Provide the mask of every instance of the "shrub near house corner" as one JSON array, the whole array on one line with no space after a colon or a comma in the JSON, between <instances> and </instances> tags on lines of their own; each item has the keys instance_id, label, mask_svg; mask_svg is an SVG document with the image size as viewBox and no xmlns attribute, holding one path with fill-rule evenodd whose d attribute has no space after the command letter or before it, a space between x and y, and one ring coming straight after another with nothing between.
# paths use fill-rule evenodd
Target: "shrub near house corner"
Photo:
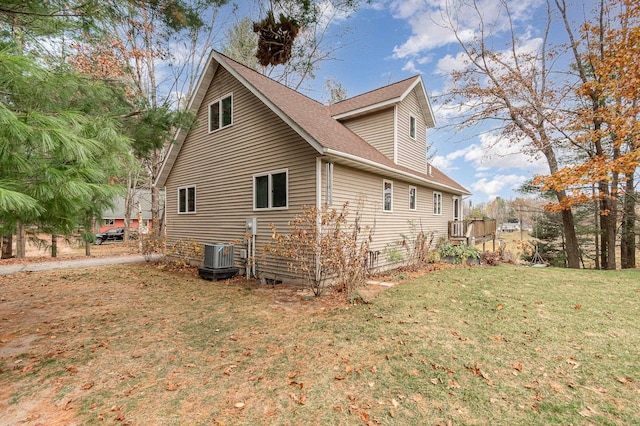
<instances>
[{"instance_id":1,"label":"shrub near house corner","mask_svg":"<svg viewBox=\"0 0 640 426\"><path fill-rule=\"evenodd\" d=\"M265 245L265 252L285 258L289 270L301 276L317 297L326 289L329 281L333 282L334 289L344 292L347 299L351 299L357 287L364 283L366 272L366 261L369 251L373 229L368 226L360 226L361 216L360 209L357 210L352 220L348 221L350 203L346 202L340 211L326 207L319 209L314 207L304 208L301 214L289 222L289 233L285 235L279 233L273 224L271 225L273 233L272 243Z\"/></svg>"}]
</instances>

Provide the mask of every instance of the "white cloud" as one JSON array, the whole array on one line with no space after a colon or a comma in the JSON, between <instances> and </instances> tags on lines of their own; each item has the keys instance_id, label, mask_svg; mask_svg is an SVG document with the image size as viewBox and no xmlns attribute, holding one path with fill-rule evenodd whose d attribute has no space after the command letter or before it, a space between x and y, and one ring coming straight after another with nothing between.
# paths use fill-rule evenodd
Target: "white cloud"
<instances>
[{"instance_id":1,"label":"white cloud","mask_svg":"<svg viewBox=\"0 0 640 426\"><path fill-rule=\"evenodd\" d=\"M471 188L474 193L479 195L484 194L489 200L499 196L504 189L515 190L523 184L528 178L527 176L512 174L507 175L494 175L491 179L483 177L471 185Z\"/></svg>"},{"instance_id":2,"label":"white cloud","mask_svg":"<svg viewBox=\"0 0 640 426\"><path fill-rule=\"evenodd\" d=\"M390 5L393 16L397 19L406 20L411 29L411 34L405 42L394 48L394 57L401 59L423 54L433 49L457 42L456 37L451 28L455 26L460 39L464 41L471 40L476 34L481 18L473 7L469 5L461 6L448 0L394 0ZM509 29L509 22L505 15L501 0L478 0L478 8L481 12L483 22L497 34ZM535 9L541 4L541 0L507 0L512 20L517 23L529 21L533 17Z\"/></svg>"}]
</instances>

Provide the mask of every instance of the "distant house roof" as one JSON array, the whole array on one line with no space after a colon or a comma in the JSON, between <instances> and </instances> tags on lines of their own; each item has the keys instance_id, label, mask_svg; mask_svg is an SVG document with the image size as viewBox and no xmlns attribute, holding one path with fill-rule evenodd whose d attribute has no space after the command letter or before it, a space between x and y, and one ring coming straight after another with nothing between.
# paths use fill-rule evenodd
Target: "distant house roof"
<instances>
[{"instance_id":1,"label":"distant house roof","mask_svg":"<svg viewBox=\"0 0 640 426\"><path fill-rule=\"evenodd\" d=\"M137 219L137 202L140 201L142 215L142 219L152 219L151 210L151 192L147 189L137 189L135 193L131 214L132 219ZM113 208L105 209L102 213L102 219L120 219L124 218L125 206L125 196L118 196L113 202ZM162 198L164 196L164 192L160 191L161 205L163 205Z\"/></svg>"},{"instance_id":2,"label":"distant house roof","mask_svg":"<svg viewBox=\"0 0 640 426\"><path fill-rule=\"evenodd\" d=\"M414 88L419 85L424 94L424 86L419 76L346 100L330 107L322 104L271 79L213 50L189 105L190 109L197 111L219 66L229 72L313 147L320 154L352 166L373 172L396 175L401 178L462 194L471 194L465 188L435 168L430 166L430 174L418 172L409 168L398 165L375 148L338 121L334 116L356 114L363 108L373 105L389 104L400 101ZM188 133L179 129L157 179L157 186L163 186ZM420 100L427 123L433 123L433 117L426 95Z\"/></svg>"}]
</instances>

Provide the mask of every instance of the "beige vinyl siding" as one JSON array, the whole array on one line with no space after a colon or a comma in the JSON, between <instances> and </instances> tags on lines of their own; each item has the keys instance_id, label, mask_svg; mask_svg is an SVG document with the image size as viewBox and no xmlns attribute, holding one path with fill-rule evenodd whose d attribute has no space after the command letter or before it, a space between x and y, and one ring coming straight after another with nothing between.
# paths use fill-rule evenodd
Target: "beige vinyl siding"
<instances>
[{"instance_id":1,"label":"beige vinyl siding","mask_svg":"<svg viewBox=\"0 0 640 426\"><path fill-rule=\"evenodd\" d=\"M418 102L418 98L415 91L410 92L398 106L397 120L398 130L397 164L410 168L422 173L426 173L426 123ZM415 139L410 137L410 118L412 115L416 120L416 135Z\"/></svg>"},{"instance_id":2,"label":"beige vinyl siding","mask_svg":"<svg viewBox=\"0 0 640 426\"><path fill-rule=\"evenodd\" d=\"M393 250L406 256L406 250L402 244L403 239L402 234L412 239L421 229L426 235L434 234L433 246L442 238L447 238L447 225L452 216L452 194L442 192L443 206L443 215L433 215L433 189L380 175L376 175L334 163L333 208L340 209L345 201L350 201L350 218L354 215L358 207L358 200L363 200L363 225L375 226L371 250L380 252L378 263L378 267L382 269L392 267L389 257ZM393 182L393 213L383 212L383 182L384 178ZM417 202L415 211L409 210L409 186L415 186L417 190Z\"/></svg>"},{"instance_id":3,"label":"beige vinyl siding","mask_svg":"<svg viewBox=\"0 0 640 426\"><path fill-rule=\"evenodd\" d=\"M189 133L168 177L166 184L166 208L168 245L180 240L194 240L200 243L224 243L239 241L238 249L246 247L244 240L246 218L256 217L258 234L256 241L256 255L260 256L262 247L271 239L270 223L274 223L280 231L286 230L288 222L305 205L315 205L315 165L316 151L296 133L225 70L220 66L197 113L197 126ZM288 210L253 210L253 174L288 169ZM233 125L208 134L208 103L233 92ZM196 213L188 215L177 215L177 187L196 186ZM243 267L236 249L236 266Z\"/></svg>"},{"instance_id":4,"label":"beige vinyl siding","mask_svg":"<svg viewBox=\"0 0 640 426\"><path fill-rule=\"evenodd\" d=\"M355 133L390 159L395 162L394 153L394 108L387 108L387 109L341 122Z\"/></svg>"}]
</instances>

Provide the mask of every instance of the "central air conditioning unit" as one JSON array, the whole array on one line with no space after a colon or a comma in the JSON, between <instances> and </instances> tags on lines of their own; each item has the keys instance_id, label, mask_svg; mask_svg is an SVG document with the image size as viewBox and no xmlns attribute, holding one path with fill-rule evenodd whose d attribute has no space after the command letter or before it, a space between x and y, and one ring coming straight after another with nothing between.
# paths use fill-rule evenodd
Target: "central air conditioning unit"
<instances>
[{"instance_id":1,"label":"central air conditioning unit","mask_svg":"<svg viewBox=\"0 0 640 426\"><path fill-rule=\"evenodd\" d=\"M199 274L202 279L213 280L227 279L236 275L240 269L233 267L234 251L234 246L227 244L205 244L204 249L204 258L203 267L199 268Z\"/></svg>"},{"instance_id":2,"label":"central air conditioning unit","mask_svg":"<svg viewBox=\"0 0 640 426\"><path fill-rule=\"evenodd\" d=\"M215 269L228 268L233 267L234 246L225 244L205 244L204 251L204 266Z\"/></svg>"}]
</instances>

